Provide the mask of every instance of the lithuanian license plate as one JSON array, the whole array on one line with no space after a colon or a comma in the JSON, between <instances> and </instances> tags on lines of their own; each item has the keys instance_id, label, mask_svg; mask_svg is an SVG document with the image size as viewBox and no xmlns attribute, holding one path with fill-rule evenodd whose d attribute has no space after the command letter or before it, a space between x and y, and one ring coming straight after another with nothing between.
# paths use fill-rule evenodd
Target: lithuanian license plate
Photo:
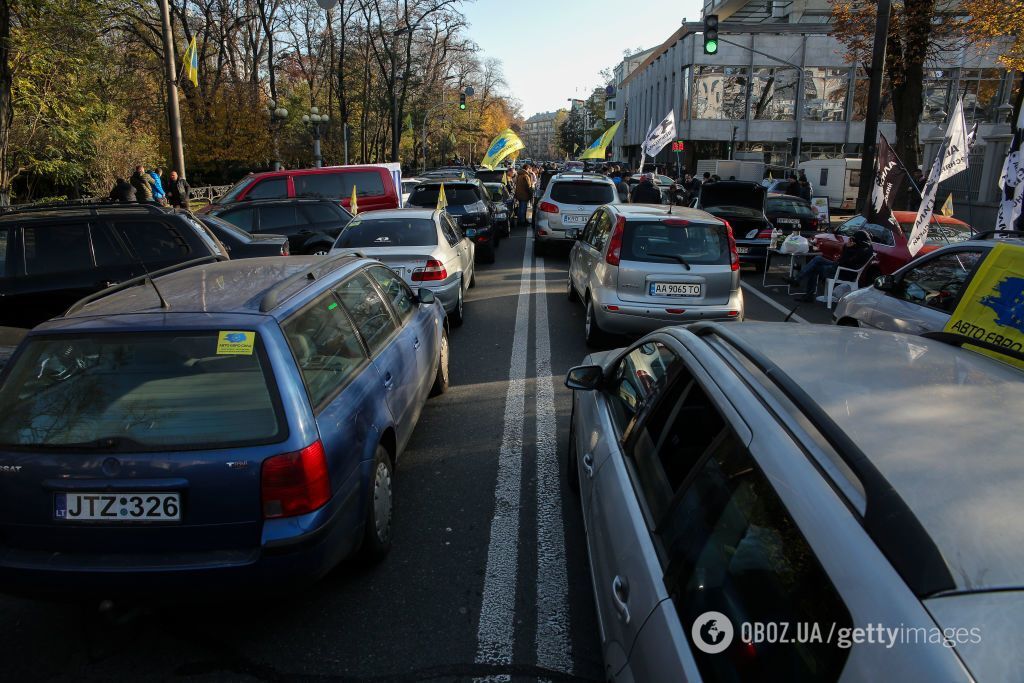
<instances>
[{"instance_id":1,"label":"lithuanian license plate","mask_svg":"<svg viewBox=\"0 0 1024 683\"><path fill-rule=\"evenodd\" d=\"M740 254L748 254L750 250L749 247L746 247L741 246L737 247L737 253Z\"/></svg>"},{"instance_id":2,"label":"lithuanian license plate","mask_svg":"<svg viewBox=\"0 0 1024 683\"><path fill-rule=\"evenodd\" d=\"M589 219L589 215L574 215L570 214L563 217L563 224L567 225L572 224L578 225L587 223Z\"/></svg>"},{"instance_id":3,"label":"lithuanian license plate","mask_svg":"<svg viewBox=\"0 0 1024 683\"><path fill-rule=\"evenodd\" d=\"M777 223L800 226L800 219L790 218L781 217L776 219Z\"/></svg>"},{"instance_id":4,"label":"lithuanian license plate","mask_svg":"<svg viewBox=\"0 0 1024 683\"><path fill-rule=\"evenodd\" d=\"M650 284L649 291L651 296L674 296L697 297L702 296L702 284L664 283L654 282Z\"/></svg>"},{"instance_id":5,"label":"lithuanian license plate","mask_svg":"<svg viewBox=\"0 0 1024 683\"><path fill-rule=\"evenodd\" d=\"M121 522L181 521L180 493L175 492L114 492L110 493L90 492L69 492L55 494L54 518L63 521L98 521Z\"/></svg>"}]
</instances>

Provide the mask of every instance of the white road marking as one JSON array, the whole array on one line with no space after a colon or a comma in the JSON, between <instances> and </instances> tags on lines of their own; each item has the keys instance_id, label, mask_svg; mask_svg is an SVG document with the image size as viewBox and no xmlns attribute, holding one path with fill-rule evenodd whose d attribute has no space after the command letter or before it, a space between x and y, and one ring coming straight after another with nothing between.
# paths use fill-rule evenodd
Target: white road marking
<instances>
[{"instance_id":1,"label":"white road marking","mask_svg":"<svg viewBox=\"0 0 1024 683\"><path fill-rule=\"evenodd\" d=\"M537 259L535 277L536 291L535 335L537 498L537 615L536 648L537 666L566 673L572 673L572 660L569 624L568 585L560 480L560 464L557 455L557 431L551 363L551 353L544 267L544 259Z\"/></svg>"},{"instance_id":2,"label":"white road marking","mask_svg":"<svg viewBox=\"0 0 1024 683\"><path fill-rule=\"evenodd\" d=\"M741 286L743 290L756 296L775 309L779 311L785 316L789 316L790 319L799 323L807 323L808 321L795 313L790 316L790 310L747 283L741 281Z\"/></svg>"},{"instance_id":3,"label":"white road marking","mask_svg":"<svg viewBox=\"0 0 1024 683\"><path fill-rule=\"evenodd\" d=\"M494 516L492 520L478 630L477 663L500 665L512 664L515 628L515 606L517 590L518 548L525 398L525 381L532 275L533 241L527 239L524 252L505 406L503 434L499 452Z\"/></svg>"}]
</instances>

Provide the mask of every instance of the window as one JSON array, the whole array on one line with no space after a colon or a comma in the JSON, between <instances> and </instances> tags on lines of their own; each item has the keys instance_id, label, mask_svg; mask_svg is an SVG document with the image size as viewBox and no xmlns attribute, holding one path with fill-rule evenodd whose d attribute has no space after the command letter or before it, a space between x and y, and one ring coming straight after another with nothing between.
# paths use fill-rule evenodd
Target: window
<instances>
[{"instance_id":1,"label":"window","mask_svg":"<svg viewBox=\"0 0 1024 683\"><path fill-rule=\"evenodd\" d=\"M815 121L845 121L849 78L849 69L838 68L812 67L804 70L805 77L804 90L804 116L806 120Z\"/></svg>"},{"instance_id":2,"label":"window","mask_svg":"<svg viewBox=\"0 0 1024 683\"><path fill-rule=\"evenodd\" d=\"M750 98L751 118L757 120L794 120L796 108L796 89L798 72L793 68L755 67L751 81L751 94Z\"/></svg>"},{"instance_id":3,"label":"window","mask_svg":"<svg viewBox=\"0 0 1024 683\"><path fill-rule=\"evenodd\" d=\"M676 370L681 362L673 352L660 342L648 342L632 350L620 360L609 388L606 393L612 421L618 428L620 435L625 435L628 427L646 400L660 390L667 382L670 374Z\"/></svg>"},{"instance_id":4,"label":"window","mask_svg":"<svg viewBox=\"0 0 1024 683\"><path fill-rule=\"evenodd\" d=\"M254 185L250 191L246 194L245 199L267 199L286 198L288 195L286 178L272 178L261 181Z\"/></svg>"},{"instance_id":5,"label":"window","mask_svg":"<svg viewBox=\"0 0 1024 683\"><path fill-rule=\"evenodd\" d=\"M416 246L433 246L438 244L437 227L432 218L401 218L363 219L356 217L340 234L336 246L343 248Z\"/></svg>"},{"instance_id":6,"label":"window","mask_svg":"<svg viewBox=\"0 0 1024 683\"><path fill-rule=\"evenodd\" d=\"M621 259L631 261L662 263L679 263L672 256L683 257L690 265L730 264L730 253L725 226L695 224L685 225L675 225L660 221L627 221L624 231Z\"/></svg>"},{"instance_id":7,"label":"window","mask_svg":"<svg viewBox=\"0 0 1024 683\"><path fill-rule=\"evenodd\" d=\"M864 67L858 67L856 78L854 82L854 96L852 110L852 121L864 121L867 117L867 107L869 91L869 75ZM880 120L885 121L894 121L894 113L892 99L893 89L887 76L883 76L881 91L882 100L880 109L881 113Z\"/></svg>"},{"instance_id":8,"label":"window","mask_svg":"<svg viewBox=\"0 0 1024 683\"><path fill-rule=\"evenodd\" d=\"M23 228L23 236L26 273L30 275L52 274L92 269L93 261L90 252L88 231L89 226L86 222L75 224L56 224L27 226Z\"/></svg>"},{"instance_id":9,"label":"window","mask_svg":"<svg viewBox=\"0 0 1024 683\"><path fill-rule=\"evenodd\" d=\"M380 267L371 267L368 272L384 292L401 321L405 322L411 317L415 309L414 295L408 286L390 270Z\"/></svg>"},{"instance_id":10,"label":"window","mask_svg":"<svg viewBox=\"0 0 1024 683\"><path fill-rule=\"evenodd\" d=\"M254 211L252 208L245 208L226 211L218 214L218 217L239 227L248 232L252 232L254 229L253 221Z\"/></svg>"},{"instance_id":11,"label":"window","mask_svg":"<svg viewBox=\"0 0 1024 683\"><path fill-rule=\"evenodd\" d=\"M469 205L482 200L482 196L478 188L473 185L457 185L445 183L445 196L449 205ZM409 205L428 208L433 208L437 206L441 184L433 185L421 184L414 189L408 200Z\"/></svg>"},{"instance_id":12,"label":"window","mask_svg":"<svg viewBox=\"0 0 1024 683\"><path fill-rule=\"evenodd\" d=\"M568 181L566 182L557 182L551 186L550 199L559 203L583 205L599 205L614 202L614 188L609 184L584 181Z\"/></svg>"},{"instance_id":13,"label":"window","mask_svg":"<svg viewBox=\"0 0 1024 683\"><path fill-rule=\"evenodd\" d=\"M933 220L929 225L926 241L926 245L943 246L969 240L972 235L971 229L967 225L951 224L941 224ZM909 235L912 230L913 224L910 223L906 224L901 224L904 233Z\"/></svg>"},{"instance_id":14,"label":"window","mask_svg":"<svg viewBox=\"0 0 1024 683\"><path fill-rule=\"evenodd\" d=\"M813 218L816 214L808 204L794 198L780 197L775 197L767 199L766 212L771 216L779 214L792 215L809 218Z\"/></svg>"},{"instance_id":15,"label":"window","mask_svg":"<svg viewBox=\"0 0 1024 683\"><path fill-rule=\"evenodd\" d=\"M241 180L220 198L214 204L229 204L236 201L239 196L244 190L252 185L255 179L251 174Z\"/></svg>"},{"instance_id":16,"label":"window","mask_svg":"<svg viewBox=\"0 0 1024 683\"><path fill-rule=\"evenodd\" d=\"M343 197L341 190L341 184L338 174L324 173L293 175L295 197L309 197L329 199L339 199Z\"/></svg>"},{"instance_id":17,"label":"window","mask_svg":"<svg viewBox=\"0 0 1024 683\"><path fill-rule=\"evenodd\" d=\"M961 251L946 254L930 259L909 270L903 275L894 292L901 299L948 313L952 313L968 278L982 257L982 251Z\"/></svg>"},{"instance_id":18,"label":"window","mask_svg":"<svg viewBox=\"0 0 1024 683\"><path fill-rule=\"evenodd\" d=\"M109 266L129 263L131 259L122 246L106 225L93 225L90 227L96 266Z\"/></svg>"},{"instance_id":19,"label":"window","mask_svg":"<svg viewBox=\"0 0 1024 683\"><path fill-rule=\"evenodd\" d=\"M462 239L462 234L458 227L453 222L447 213L440 214L440 226L445 237L451 247L455 247Z\"/></svg>"},{"instance_id":20,"label":"window","mask_svg":"<svg viewBox=\"0 0 1024 683\"><path fill-rule=\"evenodd\" d=\"M728 66L697 66L694 80L693 119L717 119L740 120L746 118L746 97L748 80L746 67Z\"/></svg>"},{"instance_id":21,"label":"window","mask_svg":"<svg viewBox=\"0 0 1024 683\"><path fill-rule=\"evenodd\" d=\"M706 446L702 464L698 465L691 483L683 490L657 531L668 561L665 582L682 624L688 630L705 611L721 611L736 625L746 622L816 624L823 634L852 625L849 613L809 546L768 481L733 432L725 426ZM775 680L832 681L839 677L849 651L825 642L759 645L751 652L737 637L726 653L707 654L694 647L692 651L704 680L752 681Z\"/></svg>"},{"instance_id":22,"label":"window","mask_svg":"<svg viewBox=\"0 0 1024 683\"><path fill-rule=\"evenodd\" d=\"M601 211L596 220L591 235L590 243L598 252L602 252L608 241L612 225L611 218L607 211Z\"/></svg>"},{"instance_id":23,"label":"window","mask_svg":"<svg viewBox=\"0 0 1024 683\"><path fill-rule=\"evenodd\" d=\"M364 171L360 172L346 171L339 174L341 181L341 198L350 198L354 186L358 197L382 196L386 194L385 188L381 173L376 171Z\"/></svg>"},{"instance_id":24,"label":"window","mask_svg":"<svg viewBox=\"0 0 1024 683\"><path fill-rule=\"evenodd\" d=\"M962 69L960 75L960 90L963 96L964 106L964 114L967 122L995 122L998 114L998 108L1002 102L1003 78L1006 70L996 68L992 69Z\"/></svg>"},{"instance_id":25,"label":"window","mask_svg":"<svg viewBox=\"0 0 1024 683\"><path fill-rule=\"evenodd\" d=\"M942 125L945 121L946 113L951 110L949 106L949 94L952 88L955 72L950 70L932 69L925 71L922 96L923 100L922 122L926 121Z\"/></svg>"},{"instance_id":26,"label":"window","mask_svg":"<svg viewBox=\"0 0 1024 683\"><path fill-rule=\"evenodd\" d=\"M305 217L299 214L295 205L283 205L281 206L268 206L260 207L260 217L259 232L264 233L272 233L276 230L292 229L308 225Z\"/></svg>"},{"instance_id":27,"label":"window","mask_svg":"<svg viewBox=\"0 0 1024 683\"><path fill-rule=\"evenodd\" d=\"M385 345L397 328L388 308L377 291L364 274L357 274L340 285L336 291L339 297L351 316L356 326L373 354L378 353Z\"/></svg>"},{"instance_id":28,"label":"window","mask_svg":"<svg viewBox=\"0 0 1024 683\"><path fill-rule=\"evenodd\" d=\"M818 185L819 187L823 187L827 186L828 182L829 170L828 168L821 168L820 173Z\"/></svg>"},{"instance_id":29,"label":"window","mask_svg":"<svg viewBox=\"0 0 1024 683\"><path fill-rule=\"evenodd\" d=\"M305 214L309 222L316 223L345 223L350 220L352 216L347 211L335 204L325 203L310 203L301 205L301 209Z\"/></svg>"},{"instance_id":30,"label":"window","mask_svg":"<svg viewBox=\"0 0 1024 683\"><path fill-rule=\"evenodd\" d=\"M137 257L146 263L181 259L188 256L190 249L188 245L177 230L171 226L160 222L152 221L117 221L116 227Z\"/></svg>"},{"instance_id":31,"label":"window","mask_svg":"<svg viewBox=\"0 0 1024 683\"><path fill-rule=\"evenodd\" d=\"M312 406L316 407L335 394L362 365L366 359L362 346L347 317L332 293L327 293L299 313L283 323L282 327L303 378Z\"/></svg>"},{"instance_id":32,"label":"window","mask_svg":"<svg viewBox=\"0 0 1024 683\"><path fill-rule=\"evenodd\" d=\"M866 219L863 215L853 217L841 225L836 230L836 234L841 236L852 237L856 230L863 229Z\"/></svg>"},{"instance_id":33,"label":"window","mask_svg":"<svg viewBox=\"0 0 1024 683\"><path fill-rule=\"evenodd\" d=\"M872 242L877 244L881 244L887 246L895 246L895 241L891 227L869 223L865 223L860 227L868 233Z\"/></svg>"}]
</instances>

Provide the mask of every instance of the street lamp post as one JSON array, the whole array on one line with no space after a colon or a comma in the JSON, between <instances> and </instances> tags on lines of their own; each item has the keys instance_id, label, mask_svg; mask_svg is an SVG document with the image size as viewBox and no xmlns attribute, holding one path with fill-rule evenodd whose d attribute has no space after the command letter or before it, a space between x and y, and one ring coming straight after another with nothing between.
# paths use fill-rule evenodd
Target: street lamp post
<instances>
[{"instance_id":1,"label":"street lamp post","mask_svg":"<svg viewBox=\"0 0 1024 683\"><path fill-rule=\"evenodd\" d=\"M321 138L323 133L330 121L330 117L326 114L320 115L318 107L314 106L310 108L310 115L302 115L302 121L304 125L310 133L313 141L313 151L314 167L319 168L322 166L321 144Z\"/></svg>"},{"instance_id":2,"label":"street lamp post","mask_svg":"<svg viewBox=\"0 0 1024 683\"><path fill-rule=\"evenodd\" d=\"M273 170L277 171L281 169L279 145L279 133L280 129L288 117L289 111L271 98L267 104L267 112L270 122L270 129L272 137L274 158L273 165Z\"/></svg>"}]
</instances>

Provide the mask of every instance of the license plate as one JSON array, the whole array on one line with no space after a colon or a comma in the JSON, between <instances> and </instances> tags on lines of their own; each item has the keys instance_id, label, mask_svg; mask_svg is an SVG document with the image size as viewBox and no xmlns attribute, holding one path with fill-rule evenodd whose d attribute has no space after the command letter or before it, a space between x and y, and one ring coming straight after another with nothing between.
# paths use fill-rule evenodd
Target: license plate
<instances>
[{"instance_id":1,"label":"license plate","mask_svg":"<svg viewBox=\"0 0 1024 683\"><path fill-rule=\"evenodd\" d=\"M589 216L585 215L565 215L563 218L563 224L585 224L589 220Z\"/></svg>"},{"instance_id":2,"label":"license plate","mask_svg":"<svg viewBox=\"0 0 1024 683\"><path fill-rule=\"evenodd\" d=\"M651 283L649 290L650 296L675 296L698 297L702 295L702 285L698 284L662 283Z\"/></svg>"},{"instance_id":3,"label":"license plate","mask_svg":"<svg viewBox=\"0 0 1024 683\"><path fill-rule=\"evenodd\" d=\"M740 254L748 254L751 248L747 247L739 246L737 248L737 253Z\"/></svg>"},{"instance_id":4,"label":"license plate","mask_svg":"<svg viewBox=\"0 0 1024 683\"><path fill-rule=\"evenodd\" d=\"M181 521L180 493L132 492L101 493L97 492L68 492L55 494L55 519L63 521L98 521L121 522L175 521Z\"/></svg>"},{"instance_id":5,"label":"license plate","mask_svg":"<svg viewBox=\"0 0 1024 683\"><path fill-rule=\"evenodd\" d=\"M792 218L777 218L776 221L778 223L800 226L800 220Z\"/></svg>"},{"instance_id":6,"label":"license plate","mask_svg":"<svg viewBox=\"0 0 1024 683\"><path fill-rule=\"evenodd\" d=\"M472 238L476 236L478 230L474 229L470 228L471 229L466 229L465 233L467 237Z\"/></svg>"},{"instance_id":7,"label":"license plate","mask_svg":"<svg viewBox=\"0 0 1024 683\"><path fill-rule=\"evenodd\" d=\"M578 237L579 231L578 229L567 229L565 232L566 237L569 239L575 239Z\"/></svg>"}]
</instances>

